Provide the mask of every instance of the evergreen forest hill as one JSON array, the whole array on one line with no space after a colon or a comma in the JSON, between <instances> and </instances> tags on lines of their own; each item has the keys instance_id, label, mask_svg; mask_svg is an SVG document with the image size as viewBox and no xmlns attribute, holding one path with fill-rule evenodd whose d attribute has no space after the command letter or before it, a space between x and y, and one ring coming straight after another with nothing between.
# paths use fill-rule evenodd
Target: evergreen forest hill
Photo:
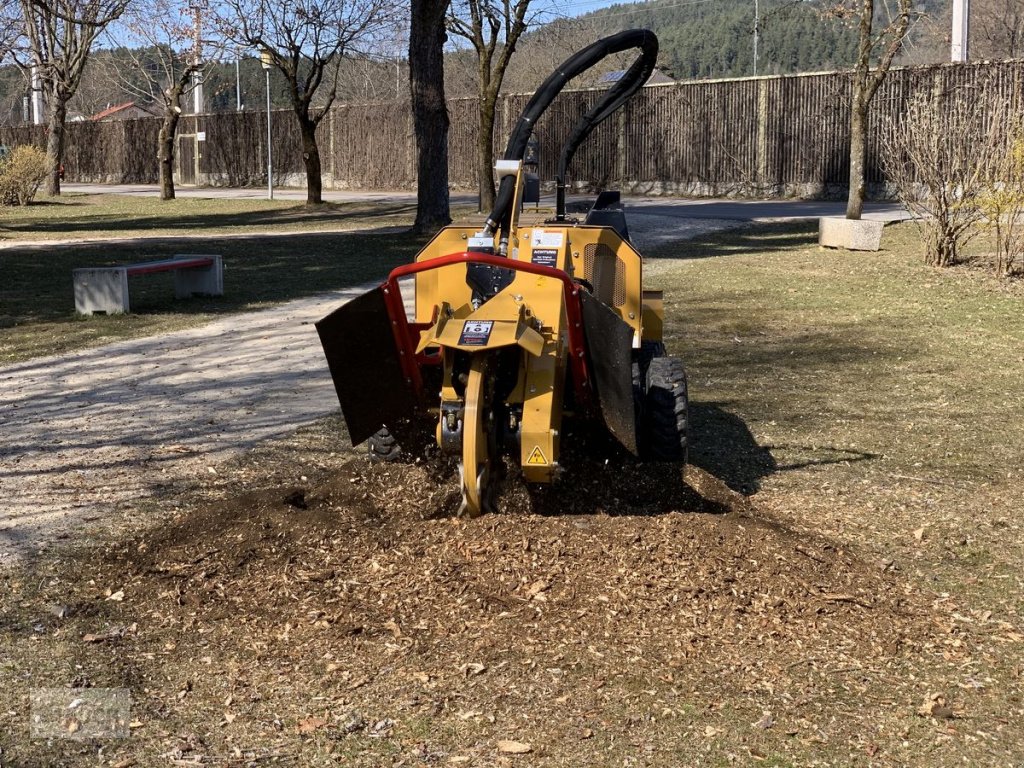
<instances>
[{"instance_id":1,"label":"evergreen forest hill","mask_svg":"<svg viewBox=\"0 0 1024 768\"><path fill-rule=\"evenodd\" d=\"M592 40L628 28L649 28L658 35L660 43L659 67L674 79L745 77L753 75L754 0L654 0L646 2L613 5L572 19L560 19L531 35L551 39L561 30L564 36ZM857 31L852 20L839 20L824 11L831 3L814 0L759 0L758 74L784 74L852 68L857 51ZM941 18L948 15L950 0L916 0L915 18L903 63L928 63L934 48L948 55L948 43L935 46L932 38L943 34ZM887 10L885 2L877 2L876 23L884 25ZM521 47L532 48L529 35Z\"/></svg>"},{"instance_id":2,"label":"evergreen forest hill","mask_svg":"<svg viewBox=\"0 0 1024 768\"><path fill-rule=\"evenodd\" d=\"M610 6L580 16L556 19L532 29L522 38L505 77L504 92L530 93L564 58L601 37L629 28L650 28L660 37L659 68L674 79L747 77L753 75L754 0L651 0ZM837 0L759 0L759 43L757 75L835 70L852 67L856 51L856 30L851 20L841 21L823 11ZM72 116L88 117L112 105L134 100L147 105L157 93L136 68L147 60L147 52L104 49L93 51L80 87L70 106ZM337 102L382 102L408 99L408 69L401 50L395 50L392 57L345 58L341 67ZM206 74L205 109L212 112L263 109L266 103L265 73L250 52L236 65L231 59L211 66ZM915 11L918 15L899 63L919 64L948 60L948 20L951 0L915 0ZM474 52L451 35L446 56L446 89L450 97L470 97L476 94L477 67ZM0 125L20 124L28 85L26 74L9 65L0 67ZM289 108L286 85L277 72L270 72L271 101L275 108ZM627 66L633 57L629 52L605 61L602 69L591 72L591 80L575 85L593 85L602 72ZM882 23L886 4L894 5L897 0L875 0ZM533 0L538 10L545 0Z\"/></svg>"}]
</instances>

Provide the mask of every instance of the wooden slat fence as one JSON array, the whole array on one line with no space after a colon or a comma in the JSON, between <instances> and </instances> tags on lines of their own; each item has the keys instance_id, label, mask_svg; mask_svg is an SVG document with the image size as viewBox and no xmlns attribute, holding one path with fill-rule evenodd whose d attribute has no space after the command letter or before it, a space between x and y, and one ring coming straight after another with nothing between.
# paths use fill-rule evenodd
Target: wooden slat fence
<instances>
[{"instance_id":1,"label":"wooden slat fence","mask_svg":"<svg viewBox=\"0 0 1024 768\"><path fill-rule=\"evenodd\" d=\"M847 184L850 74L840 73L686 82L648 87L596 131L579 150L569 170L576 187L616 187L650 193L827 195L841 193ZM416 165L412 118L407 104L338 105L319 128L325 188L415 189ZM977 99L983 91L991 98L1008 99L1024 110L1024 61L946 65L892 70L877 94L872 107L867 169L869 183L884 184L876 138L883 121L900 120L910 99L926 93L938 103L952 99ZM155 182L157 178L156 143L158 118L116 122L68 124L65 166L68 180L116 182ZM198 143L200 182L226 185L266 184L266 113L248 112L183 116L179 134L205 133L205 141ZM561 147L575 122L600 97L597 91L571 91L562 93L534 129L541 144L541 178L552 180ZM474 99L450 99L449 176L453 188L476 188L477 109ZM272 132L275 182L301 184L303 167L297 124L288 110L273 113ZM500 154L529 95L502 96L497 111L496 155ZM0 128L0 144L43 143L42 129L23 126Z\"/></svg>"}]
</instances>

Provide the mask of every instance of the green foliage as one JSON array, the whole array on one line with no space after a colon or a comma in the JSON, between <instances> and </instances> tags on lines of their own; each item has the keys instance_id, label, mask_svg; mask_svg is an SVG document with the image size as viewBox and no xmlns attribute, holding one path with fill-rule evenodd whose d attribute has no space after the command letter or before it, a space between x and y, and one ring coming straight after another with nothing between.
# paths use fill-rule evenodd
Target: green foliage
<instances>
[{"instance_id":1,"label":"green foliage","mask_svg":"<svg viewBox=\"0 0 1024 768\"><path fill-rule=\"evenodd\" d=\"M13 149L0 160L0 205L10 206L15 205L26 206L33 200L39 187L48 174L50 167L45 152L36 147L28 145L21 145Z\"/></svg>"},{"instance_id":2,"label":"green foliage","mask_svg":"<svg viewBox=\"0 0 1024 768\"><path fill-rule=\"evenodd\" d=\"M609 6L575 19L559 20L534 33L548 35L557 30L578 29L586 39L591 40L629 28L649 28L658 35L660 43L659 65L677 79L741 77L754 75L753 41L755 21L753 0L714 0L710 2L680 2L676 0L653 0ZM757 75L766 75L851 69L855 60L857 48L857 31L851 18L840 18L830 11L837 3L824 0L759 0ZM933 29L935 24L917 24L911 33L905 60L921 63L924 33ZM925 0L915 4L915 11L933 19L948 8L948 0ZM880 24L888 22L886 3L875 4Z\"/></svg>"},{"instance_id":3,"label":"green foliage","mask_svg":"<svg viewBox=\"0 0 1024 768\"><path fill-rule=\"evenodd\" d=\"M677 79L750 76L754 74L753 57L754 9L751 0L716 0L712 3L679 3L674 0L655 0L651 2L611 6L588 15L579 20L594 39L624 29L638 27L649 28L658 35L661 49L658 63ZM824 16L817 4L787 0L760 0L758 74L780 74L837 69L852 66L856 53L856 32L840 21Z\"/></svg>"}]
</instances>

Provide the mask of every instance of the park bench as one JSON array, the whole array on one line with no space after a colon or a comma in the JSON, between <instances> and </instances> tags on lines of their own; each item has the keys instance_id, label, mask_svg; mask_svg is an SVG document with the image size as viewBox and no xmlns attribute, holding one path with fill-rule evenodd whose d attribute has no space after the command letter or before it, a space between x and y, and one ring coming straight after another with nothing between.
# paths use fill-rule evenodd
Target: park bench
<instances>
[{"instance_id":1,"label":"park bench","mask_svg":"<svg viewBox=\"0 0 1024 768\"><path fill-rule=\"evenodd\" d=\"M202 255L180 254L172 258L119 266L74 269L73 277L76 312L89 315L99 311L108 314L130 312L128 278L167 271L175 272L175 298L185 298L195 295L223 296L223 268L221 255Z\"/></svg>"}]
</instances>

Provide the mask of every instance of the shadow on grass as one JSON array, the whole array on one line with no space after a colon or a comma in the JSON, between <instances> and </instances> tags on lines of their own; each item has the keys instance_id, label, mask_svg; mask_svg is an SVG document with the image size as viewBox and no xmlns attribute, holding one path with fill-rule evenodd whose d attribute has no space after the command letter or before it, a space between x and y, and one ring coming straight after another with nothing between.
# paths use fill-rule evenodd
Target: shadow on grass
<instances>
[{"instance_id":1,"label":"shadow on grass","mask_svg":"<svg viewBox=\"0 0 1024 768\"><path fill-rule=\"evenodd\" d=\"M814 246L818 241L818 222L796 221L773 224L753 224L743 227L705 234L689 240L673 242L656 246L643 255L648 259L701 259L732 255L754 254L764 252L776 252L790 248Z\"/></svg>"},{"instance_id":2,"label":"shadow on grass","mask_svg":"<svg viewBox=\"0 0 1024 768\"><path fill-rule=\"evenodd\" d=\"M48 198L37 199L33 200L28 203L29 208L59 208L75 206L79 207L87 205L86 199L76 199L72 196L65 196L58 199Z\"/></svg>"},{"instance_id":3,"label":"shadow on grass","mask_svg":"<svg viewBox=\"0 0 1024 768\"><path fill-rule=\"evenodd\" d=\"M791 471L812 467L870 461L878 458L877 454L849 449L786 445L760 445L743 419L722 407L722 403L691 403L691 445L690 462L723 481L730 489L746 496L753 495L761 489L762 481L773 473ZM780 465L772 451L784 452L788 455L796 454L805 458Z\"/></svg>"},{"instance_id":4,"label":"shadow on grass","mask_svg":"<svg viewBox=\"0 0 1024 768\"><path fill-rule=\"evenodd\" d=\"M197 229L243 229L247 227L304 223L311 226L330 224L344 225L355 220L367 221L410 216L415 213L415 206L408 203L341 204L325 203L317 206L300 205L266 210L205 212L198 208L195 212L186 208L157 215L121 216L115 211L101 215L82 214L49 219L32 219L24 222L10 221L5 223L4 230L15 238L22 232L60 234L71 232L84 235L94 232L108 232L112 230L131 230L142 231L172 228ZM50 203L63 209L69 205L82 206L86 212L90 207L82 203Z\"/></svg>"},{"instance_id":5,"label":"shadow on grass","mask_svg":"<svg viewBox=\"0 0 1024 768\"><path fill-rule=\"evenodd\" d=\"M759 490L763 479L777 470L776 462L769 449L758 444L744 420L738 416L724 409L722 403L690 402L690 462L722 480L732 490L745 495L752 495Z\"/></svg>"}]
</instances>

